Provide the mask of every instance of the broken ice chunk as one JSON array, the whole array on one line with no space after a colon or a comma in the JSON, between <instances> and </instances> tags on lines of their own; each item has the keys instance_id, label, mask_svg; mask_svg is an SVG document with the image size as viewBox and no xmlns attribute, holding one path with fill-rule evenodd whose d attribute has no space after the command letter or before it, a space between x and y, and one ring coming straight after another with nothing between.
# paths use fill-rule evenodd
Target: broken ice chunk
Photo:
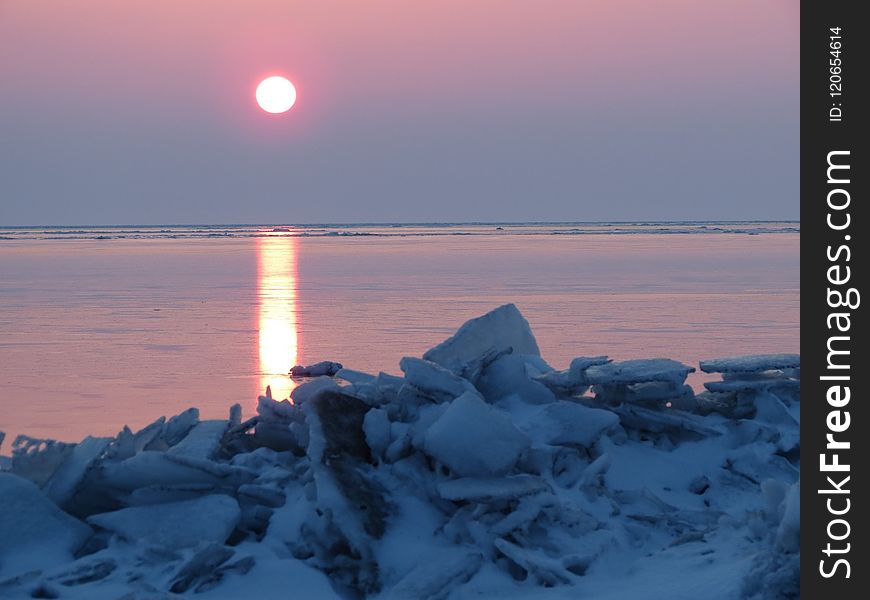
<instances>
[{"instance_id":1,"label":"broken ice chunk","mask_svg":"<svg viewBox=\"0 0 870 600\"><path fill-rule=\"evenodd\" d=\"M329 389L335 391L341 391L341 388L332 377L324 376L317 376L292 390L290 397L296 405L300 405L306 402L323 390Z\"/></svg>"},{"instance_id":2,"label":"broken ice chunk","mask_svg":"<svg viewBox=\"0 0 870 600\"><path fill-rule=\"evenodd\" d=\"M232 487L252 481L257 474L247 469L211 461L153 451L144 451L120 463L105 463L100 467L99 482L103 485L117 489L131 491L138 488L154 485L194 484L195 483L221 485Z\"/></svg>"},{"instance_id":3,"label":"broken ice chunk","mask_svg":"<svg viewBox=\"0 0 870 600\"><path fill-rule=\"evenodd\" d=\"M89 470L108 447L113 438L95 438L89 436L75 446L70 456L56 471L46 485L45 492L48 497L63 508L72 498L78 486Z\"/></svg>"},{"instance_id":4,"label":"broken ice chunk","mask_svg":"<svg viewBox=\"0 0 870 600\"><path fill-rule=\"evenodd\" d=\"M410 443L415 449L424 450L425 434L431 426L448 408L450 404L444 403L442 404L431 404L420 407L419 414L417 419L409 428Z\"/></svg>"},{"instance_id":5,"label":"broken ice chunk","mask_svg":"<svg viewBox=\"0 0 870 600\"><path fill-rule=\"evenodd\" d=\"M702 409L707 410L715 410L732 418L749 418L765 412L765 404L772 400L779 406L773 407L775 412L782 410L793 413L794 418L799 418L800 380L788 378L779 371L766 371L759 373L726 373L723 381L706 382L704 386L710 391L701 395L703 400Z\"/></svg>"},{"instance_id":6,"label":"broken ice chunk","mask_svg":"<svg viewBox=\"0 0 870 600\"><path fill-rule=\"evenodd\" d=\"M692 414L680 411L662 412L647 409L637 405L624 404L613 409L619 416L623 426L635 430L660 433L664 432L673 433L690 432L703 437L712 436L720 436L722 432L705 424L703 420Z\"/></svg>"},{"instance_id":7,"label":"broken ice chunk","mask_svg":"<svg viewBox=\"0 0 870 600\"><path fill-rule=\"evenodd\" d=\"M126 424L120 433L116 436L107 452L109 458L120 460L126 459L147 447L160 438L164 431L165 417L161 417L134 434Z\"/></svg>"},{"instance_id":8,"label":"broken ice chunk","mask_svg":"<svg viewBox=\"0 0 870 600\"><path fill-rule=\"evenodd\" d=\"M789 379L752 379L750 380L734 380L706 382L705 387L712 392L764 392L776 388L788 391L800 391L800 381Z\"/></svg>"},{"instance_id":9,"label":"broken ice chunk","mask_svg":"<svg viewBox=\"0 0 870 600\"><path fill-rule=\"evenodd\" d=\"M613 362L608 357L604 355L589 357L575 357L570 363L568 371L575 374L584 374L589 367L607 364Z\"/></svg>"},{"instance_id":10,"label":"broken ice chunk","mask_svg":"<svg viewBox=\"0 0 870 600\"><path fill-rule=\"evenodd\" d=\"M592 384L613 385L623 384L624 385L648 382L665 382L680 386L685 380L687 375L695 371L695 369L674 360L662 358L654 359L640 359L590 366L585 372L588 383Z\"/></svg>"},{"instance_id":11,"label":"broken ice chunk","mask_svg":"<svg viewBox=\"0 0 870 600\"><path fill-rule=\"evenodd\" d=\"M163 438L167 446L172 446L180 442L199 421L199 409L192 407L169 419L163 430Z\"/></svg>"},{"instance_id":12,"label":"broken ice chunk","mask_svg":"<svg viewBox=\"0 0 870 600\"><path fill-rule=\"evenodd\" d=\"M522 454L530 445L530 440L525 434L518 430L507 413L486 403L475 393L467 392L452 402L447 409L427 431L424 437L424 447L426 452L460 476L488 476L506 473L516 464Z\"/></svg>"},{"instance_id":13,"label":"broken ice chunk","mask_svg":"<svg viewBox=\"0 0 870 600\"><path fill-rule=\"evenodd\" d=\"M354 385L367 384L376 384L377 380L377 376L362 372L346 368L343 368L335 374L336 377Z\"/></svg>"},{"instance_id":14,"label":"broken ice chunk","mask_svg":"<svg viewBox=\"0 0 870 600\"><path fill-rule=\"evenodd\" d=\"M343 368L334 376L338 379L340 379L350 384L347 392L363 400L370 405L376 405L381 404L384 399L378 384L378 377L364 372Z\"/></svg>"},{"instance_id":15,"label":"broken ice chunk","mask_svg":"<svg viewBox=\"0 0 870 600\"><path fill-rule=\"evenodd\" d=\"M711 413L718 413L731 418L737 418L751 415L754 411L754 406L744 415L735 413L738 403L735 394L705 391L700 393L695 397L696 405L696 413L703 415L707 415Z\"/></svg>"},{"instance_id":16,"label":"broken ice chunk","mask_svg":"<svg viewBox=\"0 0 870 600\"><path fill-rule=\"evenodd\" d=\"M34 438L24 435L18 435L12 445L12 472L17 475L33 482L39 486L43 486L72 453L75 445L54 440Z\"/></svg>"},{"instance_id":17,"label":"broken ice chunk","mask_svg":"<svg viewBox=\"0 0 870 600\"><path fill-rule=\"evenodd\" d=\"M412 357L403 357L400 362L400 368L405 374L405 381L437 402L452 400L466 392L476 392L471 383L448 370L433 362Z\"/></svg>"},{"instance_id":18,"label":"broken ice chunk","mask_svg":"<svg viewBox=\"0 0 870 600\"><path fill-rule=\"evenodd\" d=\"M550 367L538 356L512 353L503 355L484 368L476 384L480 391L488 401L495 402L507 396L515 394L524 401L530 404L541 404L556 401L553 392L534 378L542 373L552 371Z\"/></svg>"},{"instance_id":19,"label":"broken ice chunk","mask_svg":"<svg viewBox=\"0 0 870 600\"><path fill-rule=\"evenodd\" d=\"M611 411L586 407L578 403L566 401L557 401L543 407L519 427L534 440L541 443L553 445L575 445L590 447L596 442L602 433L619 422L618 416Z\"/></svg>"},{"instance_id":20,"label":"broken ice chunk","mask_svg":"<svg viewBox=\"0 0 870 600\"><path fill-rule=\"evenodd\" d=\"M195 425L183 439L167 451L168 454L200 459L209 459L213 457L220 446L220 442L228 428L228 420L206 420Z\"/></svg>"},{"instance_id":21,"label":"broken ice chunk","mask_svg":"<svg viewBox=\"0 0 870 600\"><path fill-rule=\"evenodd\" d=\"M794 369L800 369L800 354L767 354L765 355L752 355L738 356L700 361L700 367L703 372L710 373L751 373L775 370Z\"/></svg>"},{"instance_id":22,"label":"broken ice chunk","mask_svg":"<svg viewBox=\"0 0 870 600\"><path fill-rule=\"evenodd\" d=\"M304 424L304 418L299 406L291 403L287 400L276 401L267 396L259 396L257 410L259 416L254 435L257 445L267 447L277 451L289 450L300 453L307 444L307 431Z\"/></svg>"},{"instance_id":23,"label":"broken ice chunk","mask_svg":"<svg viewBox=\"0 0 870 600\"><path fill-rule=\"evenodd\" d=\"M52 502L30 481L9 473L0 473L0 560L0 574L9 575L70 560L73 553L79 549L92 534L91 529L83 523L63 512Z\"/></svg>"},{"instance_id":24,"label":"broken ice chunk","mask_svg":"<svg viewBox=\"0 0 870 600\"><path fill-rule=\"evenodd\" d=\"M654 404L658 401L664 399L676 399L685 396L690 397L694 395L691 387L684 384L675 384L671 382L651 381L629 385L626 389L625 400L629 402Z\"/></svg>"},{"instance_id":25,"label":"broken ice chunk","mask_svg":"<svg viewBox=\"0 0 870 600\"><path fill-rule=\"evenodd\" d=\"M595 357L578 357L572 360L568 369L561 371L553 371L532 377L537 381L549 388L555 395L564 396L579 395L586 391L589 385L585 373L588 368L592 366L608 364L611 360L606 356L599 356Z\"/></svg>"},{"instance_id":26,"label":"broken ice chunk","mask_svg":"<svg viewBox=\"0 0 870 600\"><path fill-rule=\"evenodd\" d=\"M330 361L322 361L311 365L305 366L299 365L293 366L290 370L290 375L294 377L309 377L332 376L339 372L344 367L341 363Z\"/></svg>"},{"instance_id":27,"label":"broken ice chunk","mask_svg":"<svg viewBox=\"0 0 870 600\"><path fill-rule=\"evenodd\" d=\"M694 409L694 391L684 384L687 374L696 369L670 359L642 359L592 366L585 371L587 381L592 384L597 399L611 405L626 403L640 403L662 409L677 406L687 409Z\"/></svg>"},{"instance_id":28,"label":"broken ice chunk","mask_svg":"<svg viewBox=\"0 0 870 600\"><path fill-rule=\"evenodd\" d=\"M370 409L365 415L363 425L366 441L371 450L373 455L379 458L383 458L385 452L391 441L391 433L390 422L385 409Z\"/></svg>"},{"instance_id":29,"label":"broken ice chunk","mask_svg":"<svg viewBox=\"0 0 870 600\"><path fill-rule=\"evenodd\" d=\"M538 345L528 323L514 304L506 304L482 316L469 320L460 327L454 335L425 353L422 358L438 364L461 376L468 376L475 365L479 367L480 360L487 355L497 356L501 353L509 352L541 356Z\"/></svg>"},{"instance_id":30,"label":"broken ice chunk","mask_svg":"<svg viewBox=\"0 0 870 600\"><path fill-rule=\"evenodd\" d=\"M129 541L143 540L149 543L167 548L190 547L204 541L208 542L223 543L234 529L240 518L240 509L236 500L226 495L211 495L196 499L179 502L131 507L112 512L93 515L87 519L90 524L112 532Z\"/></svg>"}]
</instances>

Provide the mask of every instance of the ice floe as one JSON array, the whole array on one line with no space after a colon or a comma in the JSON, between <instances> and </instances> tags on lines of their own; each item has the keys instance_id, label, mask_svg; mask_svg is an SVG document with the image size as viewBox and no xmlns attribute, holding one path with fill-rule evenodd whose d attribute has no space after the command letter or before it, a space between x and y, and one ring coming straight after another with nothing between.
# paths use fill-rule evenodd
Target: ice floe
<instances>
[{"instance_id":1,"label":"ice floe","mask_svg":"<svg viewBox=\"0 0 870 600\"><path fill-rule=\"evenodd\" d=\"M340 363L329 361L322 361L309 366L297 365L293 366L290 370L290 375L294 377L309 377L332 376L339 372L343 367Z\"/></svg>"}]
</instances>

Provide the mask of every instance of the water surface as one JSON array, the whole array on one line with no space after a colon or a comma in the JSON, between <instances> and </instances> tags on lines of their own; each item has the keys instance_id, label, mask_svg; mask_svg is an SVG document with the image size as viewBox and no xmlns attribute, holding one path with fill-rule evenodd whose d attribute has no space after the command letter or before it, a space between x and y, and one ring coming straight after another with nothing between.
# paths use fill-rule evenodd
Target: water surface
<instances>
[{"instance_id":1,"label":"water surface","mask_svg":"<svg viewBox=\"0 0 870 600\"><path fill-rule=\"evenodd\" d=\"M112 435L125 423L135 428L195 404L206 417L225 416L230 405L239 401L249 415L266 384L283 398L294 384L285 374L293 364L335 359L356 370L397 372L401 356L418 355L450 334L465 320L505 302L515 302L530 321L546 361L561 369L575 356L606 354L616 359L667 356L696 366L699 359L743 353L799 351L799 226L795 223L602 224L217 227L33 228L0 229L0 428L12 436L21 433L76 441L87 434Z\"/></svg>"}]
</instances>

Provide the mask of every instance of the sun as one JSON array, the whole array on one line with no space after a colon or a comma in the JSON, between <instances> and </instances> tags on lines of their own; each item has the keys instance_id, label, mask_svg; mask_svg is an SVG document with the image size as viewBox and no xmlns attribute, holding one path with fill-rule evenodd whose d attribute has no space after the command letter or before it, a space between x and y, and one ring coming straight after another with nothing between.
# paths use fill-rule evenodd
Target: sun
<instances>
[{"instance_id":1,"label":"sun","mask_svg":"<svg viewBox=\"0 0 870 600\"><path fill-rule=\"evenodd\" d=\"M256 100L258 104L265 112L273 114L285 113L295 104L297 97L296 87L286 78L279 76L271 76L261 81L258 85L256 91Z\"/></svg>"}]
</instances>

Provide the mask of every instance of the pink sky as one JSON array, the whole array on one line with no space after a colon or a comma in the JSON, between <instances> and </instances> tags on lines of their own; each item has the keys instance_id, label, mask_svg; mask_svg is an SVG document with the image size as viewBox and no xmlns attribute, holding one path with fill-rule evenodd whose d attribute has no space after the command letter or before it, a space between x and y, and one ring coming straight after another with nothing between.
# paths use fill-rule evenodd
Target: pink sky
<instances>
[{"instance_id":1,"label":"pink sky","mask_svg":"<svg viewBox=\"0 0 870 600\"><path fill-rule=\"evenodd\" d=\"M780 217L797 217L797 170L798 2L786 0L678 1L459 1L291 2L272 0L135 3L100 0L4 0L0 5L0 126L8 131L0 150L5 154L14 205L0 211L0 222L90 222L111 206L111 221L141 220L145 215L134 201L128 209L106 200L119 189L135 188L138 200L167 193L149 180L169 181L176 197L209 196L218 209L206 215L202 199L173 213L171 204L160 208L156 221L289 220L275 198L283 197L289 172L300 182L294 213L309 221L327 220L339 210L356 220L425 220L438 215L425 207L396 214L409 206L398 201L436 185L430 199L457 196L464 190L484 204L475 212L462 212L468 200L445 206L447 220L502 218L491 198L519 190L512 201L521 204L533 193L543 198L543 218L652 218L635 197L650 179L666 218L759 218L756 198L731 213L698 210L688 188L669 189L644 157L651 152L679 161L685 148L718 148L704 165L688 165L705 180L726 169L744 170L752 161L795 183L775 195L761 189ZM284 118L265 118L253 102L253 89L261 77L275 73L287 75L298 86L299 104ZM639 182L612 191L612 215L596 206L578 211L571 198L606 193L608 179L633 177ZM745 189L736 184L709 201L711 208L756 189L764 174L750 171ZM263 200L245 213L234 210L239 195L252 187ZM621 173L604 174L589 157L603 153L602 164L622 160ZM56 185L35 181L39 163L59 176ZM94 174L114 167L114 179L103 188L93 182ZM60 206L48 198L63 190L79 210ZM351 206L336 199L362 190L370 192ZM570 173L576 164L590 175L582 186ZM403 175L394 178L386 165L399 161ZM625 156L625 143L638 143L637 156ZM331 207L325 212L301 209L314 202ZM336 172L346 173L346 187L333 183ZM182 157L193 162L187 171L176 166ZM233 165L247 174L230 178ZM691 132L699 124L709 130L702 135ZM510 210L506 217L532 218ZM370 210L356 210L361 200Z\"/></svg>"}]
</instances>

